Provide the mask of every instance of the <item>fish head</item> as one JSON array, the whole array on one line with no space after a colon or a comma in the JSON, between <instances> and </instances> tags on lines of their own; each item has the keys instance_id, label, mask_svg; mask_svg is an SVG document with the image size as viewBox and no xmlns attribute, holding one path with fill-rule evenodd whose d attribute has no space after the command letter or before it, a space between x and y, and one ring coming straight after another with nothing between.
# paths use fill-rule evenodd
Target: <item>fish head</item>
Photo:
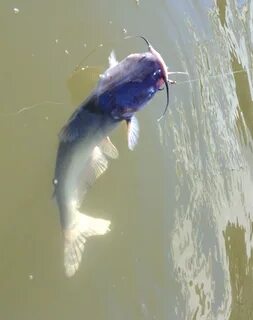
<instances>
[{"instance_id":1,"label":"fish head","mask_svg":"<svg viewBox=\"0 0 253 320\"><path fill-rule=\"evenodd\" d=\"M106 70L100 80L95 91L98 100L98 104L102 111L108 113L116 120L126 120L131 118L133 114L146 105L147 103L155 94L159 90L166 84L167 84L168 78L167 68L160 54L151 47L150 47L148 52L131 54L116 65Z\"/></svg>"}]
</instances>

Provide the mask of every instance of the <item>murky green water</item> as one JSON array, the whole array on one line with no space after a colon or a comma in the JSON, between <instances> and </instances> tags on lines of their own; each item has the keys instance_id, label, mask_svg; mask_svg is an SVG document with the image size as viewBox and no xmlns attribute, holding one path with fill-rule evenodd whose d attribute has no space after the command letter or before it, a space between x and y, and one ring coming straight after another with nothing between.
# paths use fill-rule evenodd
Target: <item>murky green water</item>
<instances>
[{"instance_id":1,"label":"murky green water","mask_svg":"<svg viewBox=\"0 0 253 320\"><path fill-rule=\"evenodd\" d=\"M103 320L176 319L253 319L252 229L253 203L253 101L253 1L201 1L193 0L171 1L132 0L122 1L22 1L2 0L0 4L0 39L1 43L0 78L1 185L0 264L0 320L81 319ZM147 50L142 40L122 40L125 34L144 34L160 52L172 70L187 71L190 78L178 74L176 86L171 87L170 110L159 126L156 120L165 106L165 95L163 91L138 116L141 128L139 144L134 153L127 150L125 126L118 129L111 138L121 152L119 160L111 162L110 169L95 184L83 204L83 210L112 221L112 230L107 236L89 239L79 272L71 280L65 277L63 265L63 248L57 208L51 196L58 131L77 105L89 92L106 66L109 53L113 48L120 59L130 53ZM79 62L96 47L99 47L79 66Z\"/></svg>"}]
</instances>

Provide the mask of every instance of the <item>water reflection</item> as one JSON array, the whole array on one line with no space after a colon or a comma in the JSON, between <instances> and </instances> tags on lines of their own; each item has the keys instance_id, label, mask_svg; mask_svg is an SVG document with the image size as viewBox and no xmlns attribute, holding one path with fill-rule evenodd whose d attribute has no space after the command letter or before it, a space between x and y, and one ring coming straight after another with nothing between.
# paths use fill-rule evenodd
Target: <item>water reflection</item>
<instances>
[{"instance_id":1,"label":"water reflection","mask_svg":"<svg viewBox=\"0 0 253 320\"><path fill-rule=\"evenodd\" d=\"M251 299L253 291L253 279L251 270L252 270L253 263L252 248L251 251L250 256L248 255L245 244L248 240L245 235L246 232L243 226L238 223L233 224L229 223L224 231L224 236L226 248L226 252L228 257L229 263L229 268L231 288L231 294L232 298L231 311L230 319L252 319L253 315L252 299Z\"/></svg>"},{"instance_id":2,"label":"water reflection","mask_svg":"<svg viewBox=\"0 0 253 320\"><path fill-rule=\"evenodd\" d=\"M240 242L246 249L236 252L237 258L246 270L250 267L249 257L251 257L251 217L252 213L251 194L252 190L250 161L252 156L241 143L246 139L248 147L251 143L251 133L252 79L249 35L243 30L249 30L251 23L249 9L250 4L238 8L235 2L217 1L217 8L212 8L204 15L209 21L211 32L202 36L196 30L195 20L188 20L188 27L191 31L192 44L195 44L194 52L195 72L198 80L190 84L193 93L191 103L192 115L185 108L185 102L177 102L177 108L171 115L174 124L171 129L175 145L174 153L177 162L178 182L175 191L187 198L185 202L181 197L174 213L176 218L171 245L176 276L182 287L181 291L185 301L185 318L200 319L239 319L251 319L251 308L245 300L244 314L238 308L238 297L248 290L252 290L252 279L249 274L249 286L244 287L244 280L237 270L237 262L232 260L233 245L228 251L228 235L232 229L235 236L242 231L246 235ZM208 42L203 42L203 36L209 38Z\"/></svg>"}]
</instances>

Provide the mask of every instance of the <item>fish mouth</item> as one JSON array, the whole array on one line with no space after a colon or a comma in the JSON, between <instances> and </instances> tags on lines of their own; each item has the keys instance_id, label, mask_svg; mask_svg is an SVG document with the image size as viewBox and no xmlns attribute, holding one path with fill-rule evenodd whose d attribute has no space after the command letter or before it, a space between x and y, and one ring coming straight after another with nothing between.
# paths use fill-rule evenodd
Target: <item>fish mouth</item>
<instances>
[{"instance_id":1,"label":"fish mouth","mask_svg":"<svg viewBox=\"0 0 253 320\"><path fill-rule=\"evenodd\" d=\"M158 62L160 67L161 73L161 79L165 86L166 90L166 95L167 99L166 104L164 111L161 116L157 119L158 123L164 117L168 109L169 101L169 85L176 84L176 81L169 79L169 75L177 74L181 74L190 75L186 72L173 72L169 71L167 66L165 62L160 53L153 48L149 42L145 38L141 36L141 38L145 40L148 45L149 49L150 52L154 55Z\"/></svg>"},{"instance_id":2,"label":"fish mouth","mask_svg":"<svg viewBox=\"0 0 253 320\"><path fill-rule=\"evenodd\" d=\"M168 109L169 101L169 85L174 84L177 82L169 79L169 75L181 73L183 74L187 74L188 73L178 72L170 72L164 60L159 52L154 49L150 43L144 36L140 35L135 35L137 36L128 36L123 39L138 38L139 38L143 39L146 43L148 47L149 51L155 58L159 66L159 70L161 71L161 76L157 83L157 86L158 90L162 90L162 86L164 83L166 90L166 95L167 99L166 104L164 111L161 116L157 119L158 122L164 117Z\"/></svg>"},{"instance_id":3,"label":"fish mouth","mask_svg":"<svg viewBox=\"0 0 253 320\"><path fill-rule=\"evenodd\" d=\"M148 46L149 50L157 60L160 67L161 73L161 79L164 84L166 89L166 93L167 99L165 108L163 114L157 119L158 123L165 115L167 111L169 103L169 84L176 83L171 80L169 80L168 75L169 77L168 69L166 64L160 53L154 49L148 40L143 36L138 36L141 38L145 41Z\"/></svg>"},{"instance_id":4,"label":"fish mouth","mask_svg":"<svg viewBox=\"0 0 253 320\"><path fill-rule=\"evenodd\" d=\"M169 84L175 83L171 80L169 80L168 75L168 68L164 60L160 54L160 53L155 50L150 44L149 46L149 51L154 55L158 62L160 66L161 74L161 79L164 83L166 90L166 95L167 99L166 104L164 111L161 116L157 119L158 122L164 117L168 109L169 101Z\"/></svg>"}]
</instances>

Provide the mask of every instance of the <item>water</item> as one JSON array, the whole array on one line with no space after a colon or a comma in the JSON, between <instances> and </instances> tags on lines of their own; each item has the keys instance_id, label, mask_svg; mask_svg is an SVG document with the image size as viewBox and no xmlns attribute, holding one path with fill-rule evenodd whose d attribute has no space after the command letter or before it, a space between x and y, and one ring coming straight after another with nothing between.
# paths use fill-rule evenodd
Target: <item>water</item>
<instances>
[{"instance_id":1,"label":"water","mask_svg":"<svg viewBox=\"0 0 253 320\"><path fill-rule=\"evenodd\" d=\"M0 8L1 59L0 64L1 181L0 270L0 318L9 320L72 319L112 320L167 319L253 319L252 235L253 193L252 169L253 105L252 47L253 39L253 1L143 1L93 1L46 1L40 2L23 2L1 1ZM187 71L190 78L182 75L172 76L178 83L170 88L171 97L170 110L159 125L156 120L162 113L166 99L163 91L138 116L141 128L139 144L134 152L127 151L126 132L123 124L111 137L120 152L119 160L111 162L109 170L96 182L83 204L83 210L112 221L112 230L107 236L94 238L88 242L80 269L74 278L68 279L64 276L62 239L57 208L52 198L52 182L57 144L57 135L61 127L78 104L93 88L101 72L106 68L108 55L113 48L120 59L130 53L147 50L145 45L140 39L122 40L125 34L141 34L147 37L164 58L171 70Z\"/></svg>"}]
</instances>

